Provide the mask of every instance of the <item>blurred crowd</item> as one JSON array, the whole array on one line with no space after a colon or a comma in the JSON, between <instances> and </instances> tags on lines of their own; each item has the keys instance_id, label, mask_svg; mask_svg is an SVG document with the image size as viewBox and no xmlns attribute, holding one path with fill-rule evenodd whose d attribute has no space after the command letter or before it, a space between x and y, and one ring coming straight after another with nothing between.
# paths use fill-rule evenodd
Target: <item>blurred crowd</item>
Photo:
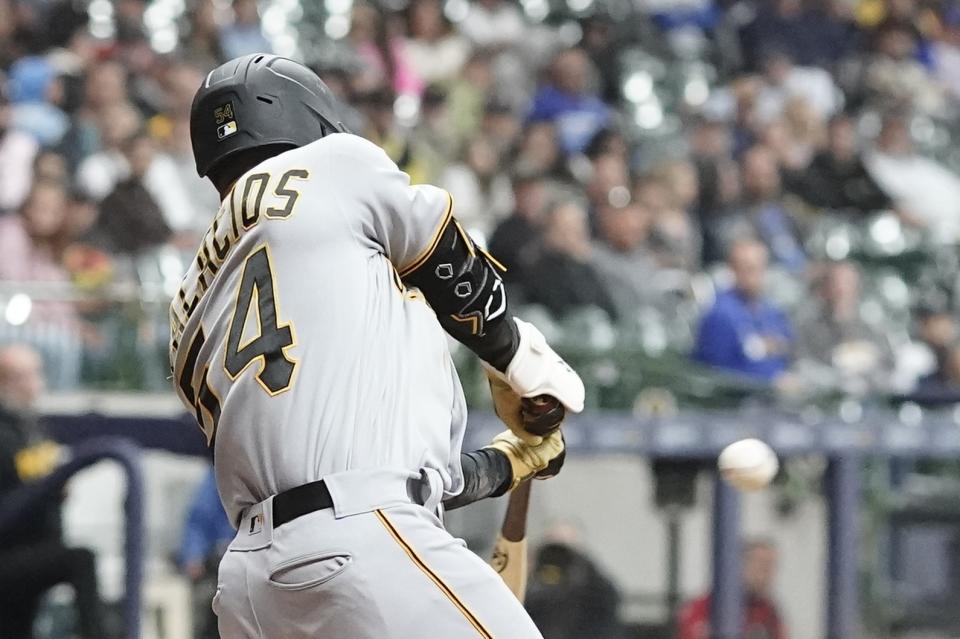
<instances>
[{"instance_id":1,"label":"blurred crowd","mask_svg":"<svg viewBox=\"0 0 960 639\"><path fill-rule=\"evenodd\" d=\"M451 191L460 223L506 267L505 279L517 304L533 307L554 339L584 348L674 354L791 396L827 391L861 396L896 393L939 403L960 395L960 363L955 324L960 228L960 158L954 129L960 96L960 4L951 0L569 0L564 4L538 0L431 0L313 5L250 0L114 0L0 0L0 338L27 341L43 352L54 389L101 383L164 389L165 305L219 203L215 190L195 174L188 135L191 98L207 70L230 57L261 51L292 55L310 64L344 101L346 127L379 143L415 183L434 183ZM174 26L175 41L156 29L161 12Z\"/></svg>"},{"instance_id":2,"label":"blurred crowd","mask_svg":"<svg viewBox=\"0 0 960 639\"><path fill-rule=\"evenodd\" d=\"M0 522L0 623L4 636L13 639L32 639L35 621L48 591L59 584L69 584L74 594L75 623L76 635L82 639L103 638L106 631L93 553L89 549L67 546L63 539L61 508L66 493L62 487L52 493L37 491L38 487L70 454L51 439L37 414L36 403L44 389L45 380L42 362L36 351L25 345L12 344L0 346L0 499L6 504L32 491L34 496L16 519L6 518Z\"/></svg>"}]
</instances>

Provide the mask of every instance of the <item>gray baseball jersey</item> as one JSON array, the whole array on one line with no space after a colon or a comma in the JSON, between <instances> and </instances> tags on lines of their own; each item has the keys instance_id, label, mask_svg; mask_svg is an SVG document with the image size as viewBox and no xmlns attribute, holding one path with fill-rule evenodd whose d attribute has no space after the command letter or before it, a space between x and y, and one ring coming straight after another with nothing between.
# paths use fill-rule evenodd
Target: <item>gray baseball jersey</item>
<instances>
[{"instance_id":1,"label":"gray baseball jersey","mask_svg":"<svg viewBox=\"0 0 960 639\"><path fill-rule=\"evenodd\" d=\"M446 336L431 309L416 291L405 291L399 276L425 261L452 206L449 194L432 186L411 186L408 179L378 146L351 134L335 134L264 161L240 178L222 204L171 307L170 359L178 396L195 415L214 450L218 489L231 520L236 523L243 509L281 491L345 470L383 467L414 471L429 467L439 472L446 495L458 493L462 485L459 457L466 416L463 393L448 351Z\"/></svg>"}]
</instances>

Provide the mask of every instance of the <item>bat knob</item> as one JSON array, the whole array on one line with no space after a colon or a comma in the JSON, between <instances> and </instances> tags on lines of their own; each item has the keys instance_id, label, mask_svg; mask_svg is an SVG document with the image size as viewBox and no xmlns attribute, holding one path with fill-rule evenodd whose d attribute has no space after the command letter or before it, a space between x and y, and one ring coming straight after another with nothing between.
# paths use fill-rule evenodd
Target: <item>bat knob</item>
<instances>
[{"instance_id":1,"label":"bat knob","mask_svg":"<svg viewBox=\"0 0 960 639\"><path fill-rule=\"evenodd\" d=\"M542 395L532 398L523 398L521 405L521 412L525 430L536 435L545 436L560 426L565 416L565 407L555 398L548 395Z\"/></svg>"}]
</instances>

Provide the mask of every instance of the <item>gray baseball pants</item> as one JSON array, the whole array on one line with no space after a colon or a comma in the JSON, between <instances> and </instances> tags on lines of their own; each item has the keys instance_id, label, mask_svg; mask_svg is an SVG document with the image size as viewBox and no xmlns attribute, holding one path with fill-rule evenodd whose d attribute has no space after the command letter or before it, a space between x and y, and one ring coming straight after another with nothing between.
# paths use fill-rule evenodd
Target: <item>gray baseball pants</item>
<instances>
[{"instance_id":1,"label":"gray baseball pants","mask_svg":"<svg viewBox=\"0 0 960 639\"><path fill-rule=\"evenodd\" d=\"M411 498L410 482L417 476L404 471L343 472L325 478L335 507L305 515L272 529L272 497L246 510L237 534L221 562L213 608L218 617L220 635L225 639L469 639L543 639L526 612L493 569L447 532L431 507L438 501L437 482L423 480L426 507Z\"/></svg>"}]
</instances>

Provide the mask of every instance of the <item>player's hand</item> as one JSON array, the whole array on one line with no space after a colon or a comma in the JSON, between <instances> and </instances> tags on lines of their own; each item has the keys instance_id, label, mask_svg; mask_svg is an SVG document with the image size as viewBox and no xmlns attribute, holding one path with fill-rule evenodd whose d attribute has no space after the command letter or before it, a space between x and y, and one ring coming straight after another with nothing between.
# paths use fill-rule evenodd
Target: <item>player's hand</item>
<instances>
[{"instance_id":1,"label":"player's hand","mask_svg":"<svg viewBox=\"0 0 960 639\"><path fill-rule=\"evenodd\" d=\"M558 456L554 458L548 463L547 467L535 474L534 478L540 480L548 479L554 477L559 474L564 464L566 454L564 441L564 448ZM558 431L561 437L563 441L563 436L562 431Z\"/></svg>"},{"instance_id":2,"label":"player's hand","mask_svg":"<svg viewBox=\"0 0 960 639\"><path fill-rule=\"evenodd\" d=\"M560 431L555 431L541 440L540 444L532 445L526 443L511 431L507 430L497 435L487 447L496 449L505 455L510 463L512 472L511 490L515 488L522 482L535 476L549 467L552 461L562 457L564 453L564 440Z\"/></svg>"},{"instance_id":3,"label":"player's hand","mask_svg":"<svg viewBox=\"0 0 960 639\"><path fill-rule=\"evenodd\" d=\"M528 431L523 408L524 399L519 395L502 379L494 376L488 372L488 376L495 412L502 422L519 438L529 445L536 445L541 443L543 438L540 434Z\"/></svg>"},{"instance_id":4,"label":"player's hand","mask_svg":"<svg viewBox=\"0 0 960 639\"><path fill-rule=\"evenodd\" d=\"M577 374L547 343L541 332L531 324L514 317L520 337L518 349L504 373L484 363L489 378L496 414L518 437L531 444L539 443L538 437L556 430L562 422L567 410L577 413L583 409L585 391L582 381Z\"/></svg>"}]
</instances>

